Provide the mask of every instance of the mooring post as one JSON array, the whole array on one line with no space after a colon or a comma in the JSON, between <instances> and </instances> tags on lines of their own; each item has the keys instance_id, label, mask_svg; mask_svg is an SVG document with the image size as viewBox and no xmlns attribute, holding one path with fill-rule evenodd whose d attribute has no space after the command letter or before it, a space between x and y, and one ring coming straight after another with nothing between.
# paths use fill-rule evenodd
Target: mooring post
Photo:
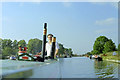
<instances>
[{"instance_id":1,"label":"mooring post","mask_svg":"<svg viewBox=\"0 0 120 80\"><path fill-rule=\"evenodd\" d=\"M44 26L43 36L42 49L42 62L44 62L44 61L45 57L44 59L45 53L46 44L46 40L47 28L47 23L45 23Z\"/></svg>"},{"instance_id":2,"label":"mooring post","mask_svg":"<svg viewBox=\"0 0 120 80\"><path fill-rule=\"evenodd\" d=\"M55 49L56 37L52 37L52 41L51 54L51 59L54 59Z\"/></svg>"}]
</instances>

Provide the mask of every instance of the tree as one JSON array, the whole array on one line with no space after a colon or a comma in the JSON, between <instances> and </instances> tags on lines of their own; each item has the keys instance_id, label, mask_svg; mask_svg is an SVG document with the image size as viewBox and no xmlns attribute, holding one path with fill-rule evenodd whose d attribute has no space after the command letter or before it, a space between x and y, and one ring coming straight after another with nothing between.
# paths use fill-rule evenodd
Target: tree
<instances>
[{"instance_id":1,"label":"tree","mask_svg":"<svg viewBox=\"0 0 120 80\"><path fill-rule=\"evenodd\" d=\"M2 51L2 56L8 56L12 54L13 52L13 50L9 47L5 47Z\"/></svg>"},{"instance_id":2,"label":"tree","mask_svg":"<svg viewBox=\"0 0 120 80\"><path fill-rule=\"evenodd\" d=\"M100 54L101 53L97 50L93 50L90 52L94 55Z\"/></svg>"},{"instance_id":3,"label":"tree","mask_svg":"<svg viewBox=\"0 0 120 80\"><path fill-rule=\"evenodd\" d=\"M28 42L28 46L27 44L28 48L28 52L33 54L37 54L36 53L41 51L42 49L42 41L36 38L34 39L30 39Z\"/></svg>"},{"instance_id":4,"label":"tree","mask_svg":"<svg viewBox=\"0 0 120 80\"><path fill-rule=\"evenodd\" d=\"M18 43L16 39L15 41L14 39L12 48L14 49L18 49Z\"/></svg>"},{"instance_id":5,"label":"tree","mask_svg":"<svg viewBox=\"0 0 120 80\"><path fill-rule=\"evenodd\" d=\"M60 57L60 53L62 56L64 53L64 49L63 44L60 44L59 42L59 48L58 53Z\"/></svg>"},{"instance_id":6,"label":"tree","mask_svg":"<svg viewBox=\"0 0 120 80\"><path fill-rule=\"evenodd\" d=\"M104 47L105 43L109 40L108 38L104 36L99 36L101 37L98 37L95 41L93 48L93 52L92 53L94 54L99 54L103 52ZM95 52L96 52L97 53L95 53Z\"/></svg>"},{"instance_id":7,"label":"tree","mask_svg":"<svg viewBox=\"0 0 120 80\"><path fill-rule=\"evenodd\" d=\"M0 54L2 54L2 39L0 37Z\"/></svg>"},{"instance_id":8,"label":"tree","mask_svg":"<svg viewBox=\"0 0 120 80\"><path fill-rule=\"evenodd\" d=\"M18 51L18 44L17 40L14 40L13 43L12 47L13 53L11 54L16 55Z\"/></svg>"},{"instance_id":9,"label":"tree","mask_svg":"<svg viewBox=\"0 0 120 80\"><path fill-rule=\"evenodd\" d=\"M111 39L105 43L103 53L110 52L111 51L115 51L116 49L115 43L113 43L113 41Z\"/></svg>"},{"instance_id":10,"label":"tree","mask_svg":"<svg viewBox=\"0 0 120 80\"><path fill-rule=\"evenodd\" d=\"M89 55L93 54L90 52L85 53L88 55Z\"/></svg>"},{"instance_id":11,"label":"tree","mask_svg":"<svg viewBox=\"0 0 120 80\"><path fill-rule=\"evenodd\" d=\"M20 40L18 43L18 45L21 45L21 47L25 47L26 45L26 44L25 40Z\"/></svg>"},{"instance_id":12,"label":"tree","mask_svg":"<svg viewBox=\"0 0 120 80\"><path fill-rule=\"evenodd\" d=\"M9 39L5 39L3 40L2 41L2 49L6 48L4 47L8 47L12 48L12 41Z\"/></svg>"},{"instance_id":13,"label":"tree","mask_svg":"<svg viewBox=\"0 0 120 80\"><path fill-rule=\"evenodd\" d=\"M118 51L120 51L120 43L118 46Z\"/></svg>"},{"instance_id":14,"label":"tree","mask_svg":"<svg viewBox=\"0 0 120 80\"><path fill-rule=\"evenodd\" d=\"M72 56L73 51L71 50L73 49L69 48L68 51L69 56Z\"/></svg>"},{"instance_id":15,"label":"tree","mask_svg":"<svg viewBox=\"0 0 120 80\"><path fill-rule=\"evenodd\" d=\"M64 48L64 54L67 55L68 55L69 52L68 48Z\"/></svg>"}]
</instances>

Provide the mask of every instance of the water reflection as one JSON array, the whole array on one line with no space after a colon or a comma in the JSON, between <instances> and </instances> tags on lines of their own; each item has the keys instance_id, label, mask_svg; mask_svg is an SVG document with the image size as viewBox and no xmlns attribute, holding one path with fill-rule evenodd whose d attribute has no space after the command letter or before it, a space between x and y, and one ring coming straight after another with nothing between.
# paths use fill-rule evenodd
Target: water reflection
<instances>
[{"instance_id":1,"label":"water reflection","mask_svg":"<svg viewBox=\"0 0 120 80\"><path fill-rule=\"evenodd\" d=\"M3 61L3 67L4 71L3 71L4 73L8 72L12 70L20 69L24 67L24 68L27 67L34 67L32 74L33 75L29 77L31 78L101 78L100 79L101 80L107 80L105 79L101 79L102 78L112 78L112 79L106 79L108 80L115 80L117 79L113 79L114 78L118 78L118 68L120 65L120 64L108 62L109 61L95 61L95 60L84 57L74 57L76 58L72 57L74 58L60 58L59 61L52 61L54 60L45 61L44 63L30 62L26 62L22 61L24 62L16 61ZM119 69L119 73L120 75L120 71ZM98 80L100 80L98 79L96 79Z\"/></svg>"},{"instance_id":2,"label":"water reflection","mask_svg":"<svg viewBox=\"0 0 120 80\"><path fill-rule=\"evenodd\" d=\"M118 69L118 64L110 63L112 62L102 61L96 61L95 59L94 64L94 69L96 70L94 70L96 74L98 77L99 78L119 78L114 74L119 74L117 73Z\"/></svg>"}]
</instances>

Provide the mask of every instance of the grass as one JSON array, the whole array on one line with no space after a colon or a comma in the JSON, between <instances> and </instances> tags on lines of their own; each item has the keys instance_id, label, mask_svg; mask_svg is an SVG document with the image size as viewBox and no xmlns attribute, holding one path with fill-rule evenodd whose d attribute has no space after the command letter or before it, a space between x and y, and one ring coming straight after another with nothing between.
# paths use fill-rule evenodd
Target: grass
<instances>
[{"instance_id":1,"label":"grass","mask_svg":"<svg viewBox=\"0 0 120 80\"><path fill-rule=\"evenodd\" d=\"M103 60L107 59L112 60L120 60L120 51L119 54L117 50L116 52L115 50L116 54L117 55L113 56L113 52L110 52L106 53L106 56L103 56L103 54L99 54L102 56Z\"/></svg>"}]
</instances>

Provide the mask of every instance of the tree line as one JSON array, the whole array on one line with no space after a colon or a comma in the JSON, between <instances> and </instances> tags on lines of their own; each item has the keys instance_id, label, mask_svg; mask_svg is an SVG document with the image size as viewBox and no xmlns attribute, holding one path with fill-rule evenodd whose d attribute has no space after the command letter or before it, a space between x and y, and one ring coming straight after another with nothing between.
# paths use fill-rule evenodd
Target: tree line
<instances>
[{"instance_id":1,"label":"tree line","mask_svg":"<svg viewBox=\"0 0 120 80\"><path fill-rule=\"evenodd\" d=\"M16 55L18 52L18 46L21 45L23 47L27 47L28 49L27 48L27 53L30 53L34 55L37 53L41 52L42 48L42 40L35 38L36 39L31 39L28 41L28 45L25 40L21 40L19 41L15 40L13 41L9 39L1 39L0 37L0 54L2 54L2 58L6 57L7 56ZM60 48L59 49L58 55L59 53L59 55L63 55L67 54L68 55L72 55L73 52L71 48L66 48L62 45L64 44L58 43Z\"/></svg>"},{"instance_id":2,"label":"tree line","mask_svg":"<svg viewBox=\"0 0 120 80\"><path fill-rule=\"evenodd\" d=\"M98 54L102 54L100 53L105 54L108 52L116 51L120 51L120 44L118 45L118 49L115 44L112 40L113 39L109 39L105 36L100 36L97 38L96 39L93 46L93 50L90 52L85 53L89 55L93 54L91 55Z\"/></svg>"}]
</instances>

